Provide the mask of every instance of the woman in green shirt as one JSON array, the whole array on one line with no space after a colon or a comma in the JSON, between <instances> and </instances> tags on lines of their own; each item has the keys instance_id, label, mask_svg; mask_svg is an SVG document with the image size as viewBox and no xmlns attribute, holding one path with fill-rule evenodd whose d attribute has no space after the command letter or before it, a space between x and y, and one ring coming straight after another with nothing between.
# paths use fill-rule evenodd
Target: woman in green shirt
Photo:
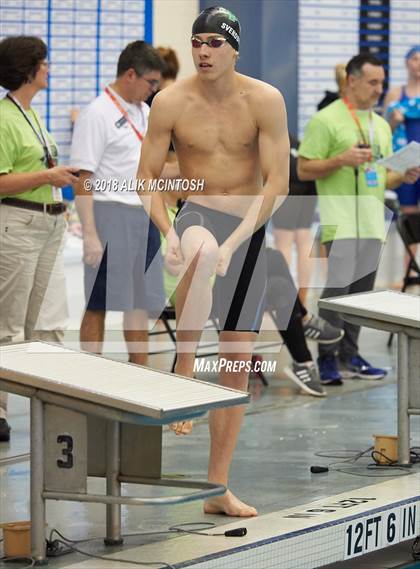
<instances>
[{"instance_id":1,"label":"woman in green shirt","mask_svg":"<svg viewBox=\"0 0 420 569\"><path fill-rule=\"evenodd\" d=\"M0 102L0 344L35 339L57 342L61 341L67 316L66 294L61 254L64 230L66 225L64 217L65 206L61 197L61 187L77 181L75 168L56 165L57 149L54 141L31 105L33 97L48 86L48 76L47 47L41 39L29 36L7 37L0 42L0 85L9 91ZM6 420L6 395L0 392L0 442L9 440L10 428Z\"/></svg>"}]
</instances>

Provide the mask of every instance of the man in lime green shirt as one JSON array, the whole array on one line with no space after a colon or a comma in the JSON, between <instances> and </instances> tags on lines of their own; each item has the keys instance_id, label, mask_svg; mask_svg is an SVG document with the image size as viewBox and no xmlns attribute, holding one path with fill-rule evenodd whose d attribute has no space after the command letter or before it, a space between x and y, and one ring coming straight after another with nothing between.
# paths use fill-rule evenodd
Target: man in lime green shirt
<instances>
[{"instance_id":1,"label":"man in lime green shirt","mask_svg":"<svg viewBox=\"0 0 420 569\"><path fill-rule=\"evenodd\" d=\"M321 238L328 252L328 273L326 286L322 294L322 298L369 291L373 288L381 249L385 236L385 221L384 198L385 189L396 187L403 182L412 183L419 177L420 169L416 168L407 171L404 175L388 171L376 161L392 153L392 136L388 123L372 110L382 93L385 74L381 61L367 52L352 58L346 66L347 86L345 96L321 110L310 121L299 149L298 176L303 180L315 179L319 201L322 233ZM320 346L318 363L320 368L321 381L325 384L342 384L342 377L352 377L380 379L387 375L385 370L373 367L359 355L358 342L360 327L344 322L338 313L327 311L319 312L332 325L346 330L341 342ZM340 373L338 367L339 359L344 370Z\"/></svg>"}]
</instances>

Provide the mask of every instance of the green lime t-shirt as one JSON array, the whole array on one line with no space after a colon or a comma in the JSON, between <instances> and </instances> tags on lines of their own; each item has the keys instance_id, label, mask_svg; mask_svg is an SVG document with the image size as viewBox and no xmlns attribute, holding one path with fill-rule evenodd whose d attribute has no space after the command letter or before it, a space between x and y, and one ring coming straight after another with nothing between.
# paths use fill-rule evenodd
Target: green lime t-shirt
<instances>
[{"instance_id":1,"label":"green lime t-shirt","mask_svg":"<svg viewBox=\"0 0 420 569\"><path fill-rule=\"evenodd\" d=\"M44 153L42 145L25 118L17 107L9 99L5 98L0 101L0 174L35 172L45 170ZM47 184L26 191L19 194L13 194L13 197L40 203L53 203L52 186ZM42 122L32 107L27 113L35 126L41 125L44 137L48 137L49 148L55 160L57 156L57 149L54 139L46 130Z\"/></svg>"},{"instance_id":2,"label":"green lime t-shirt","mask_svg":"<svg viewBox=\"0 0 420 569\"><path fill-rule=\"evenodd\" d=\"M321 179L315 180L319 202L322 233L321 238L323 242L346 238L385 239L385 225L384 194L386 186L386 168L375 164L379 158L389 156L392 152L392 134L388 123L376 113L356 110L356 114L359 119L366 140L372 142L372 161L358 168L357 185L354 167L344 167ZM299 150L299 155L310 160L319 160L326 159L339 155L361 141L360 131L347 106L339 99L315 114L307 126ZM365 172L367 168L375 169L377 178L377 186L367 185Z\"/></svg>"}]
</instances>

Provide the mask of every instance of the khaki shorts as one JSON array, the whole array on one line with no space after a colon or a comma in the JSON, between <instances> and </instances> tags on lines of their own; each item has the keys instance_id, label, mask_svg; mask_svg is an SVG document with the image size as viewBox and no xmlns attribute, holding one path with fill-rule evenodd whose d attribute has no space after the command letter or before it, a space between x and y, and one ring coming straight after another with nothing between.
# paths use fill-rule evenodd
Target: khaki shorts
<instances>
[{"instance_id":1,"label":"khaki shorts","mask_svg":"<svg viewBox=\"0 0 420 569\"><path fill-rule=\"evenodd\" d=\"M63 237L66 226L66 222L62 214L55 216L40 212L0 204L0 343L11 343L25 340L38 339L54 342L61 342L68 318L67 301L62 257ZM5 407L5 397L0 393L0 418Z\"/></svg>"}]
</instances>

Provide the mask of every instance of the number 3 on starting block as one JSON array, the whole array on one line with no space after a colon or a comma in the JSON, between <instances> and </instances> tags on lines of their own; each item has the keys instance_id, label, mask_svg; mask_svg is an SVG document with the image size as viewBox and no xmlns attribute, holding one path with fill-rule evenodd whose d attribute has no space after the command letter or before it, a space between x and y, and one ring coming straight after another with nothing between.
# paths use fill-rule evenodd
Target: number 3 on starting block
<instances>
[{"instance_id":1,"label":"number 3 on starting block","mask_svg":"<svg viewBox=\"0 0 420 569\"><path fill-rule=\"evenodd\" d=\"M87 493L87 419L85 415L74 411L47 404L44 407L45 436L44 443L45 447L44 460L44 482L46 490L60 492Z\"/></svg>"}]
</instances>

